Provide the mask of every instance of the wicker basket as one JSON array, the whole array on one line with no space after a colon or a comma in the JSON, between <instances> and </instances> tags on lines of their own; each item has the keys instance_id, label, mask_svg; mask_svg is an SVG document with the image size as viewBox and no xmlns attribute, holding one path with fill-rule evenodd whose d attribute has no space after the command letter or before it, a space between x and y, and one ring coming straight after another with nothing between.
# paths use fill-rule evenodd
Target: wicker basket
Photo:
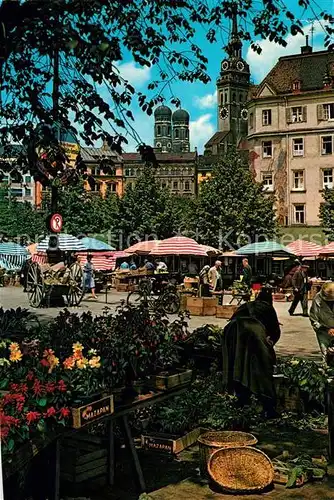
<instances>
[{"instance_id":1,"label":"wicker basket","mask_svg":"<svg viewBox=\"0 0 334 500\"><path fill-rule=\"evenodd\" d=\"M257 439L252 434L236 431L210 431L198 437L200 461L200 472L203 477L208 477L208 462L212 454L219 449L227 447L240 446L251 446L257 444Z\"/></svg>"},{"instance_id":2,"label":"wicker basket","mask_svg":"<svg viewBox=\"0 0 334 500\"><path fill-rule=\"evenodd\" d=\"M270 485L274 479L274 468L268 456L258 449L250 447L238 447L223 448L214 452L210 458L208 465L209 476L215 484L225 491L233 493L260 492Z\"/></svg>"}]
</instances>

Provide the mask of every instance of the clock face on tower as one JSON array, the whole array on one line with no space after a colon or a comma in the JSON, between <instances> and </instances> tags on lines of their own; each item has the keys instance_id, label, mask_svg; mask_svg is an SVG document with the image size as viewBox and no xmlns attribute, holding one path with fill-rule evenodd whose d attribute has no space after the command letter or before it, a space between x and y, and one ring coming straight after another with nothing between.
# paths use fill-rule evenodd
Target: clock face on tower
<instances>
[{"instance_id":1,"label":"clock face on tower","mask_svg":"<svg viewBox=\"0 0 334 500\"><path fill-rule=\"evenodd\" d=\"M224 60L221 65L222 70L226 71L227 69L228 71L229 66L229 62L226 60Z\"/></svg>"},{"instance_id":2,"label":"clock face on tower","mask_svg":"<svg viewBox=\"0 0 334 500\"><path fill-rule=\"evenodd\" d=\"M222 107L220 111L220 115L223 120L225 120L228 116L228 109L226 107Z\"/></svg>"},{"instance_id":3,"label":"clock face on tower","mask_svg":"<svg viewBox=\"0 0 334 500\"><path fill-rule=\"evenodd\" d=\"M248 118L248 111L245 107L243 110L242 108L241 115L242 119L246 121Z\"/></svg>"},{"instance_id":4,"label":"clock face on tower","mask_svg":"<svg viewBox=\"0 0 334 500\"><path fill-rule=\"evenodd\" d=\"M245 65L242 61L238 61L236 66L239 71L243 71L245 67Z\"/></svg>"}]
</instances>

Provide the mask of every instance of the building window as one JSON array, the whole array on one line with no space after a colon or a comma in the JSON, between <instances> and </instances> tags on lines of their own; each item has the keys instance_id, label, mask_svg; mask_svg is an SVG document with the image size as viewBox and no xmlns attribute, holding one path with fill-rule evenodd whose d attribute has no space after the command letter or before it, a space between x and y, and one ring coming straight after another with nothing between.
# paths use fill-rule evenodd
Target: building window
<instances>
[{"instance_id":1,"label":"building window","mask_svg":"<svg viewBox=\"0 0 334 500\"><path fill-rule=\"evenodd\" d=\"M302 170L297 170L293 172L293 190L304 190L304 171Z\"/></svg>"},{"instance_id":2,"label":"building window","mask_svg":"<svg viewBox=\"0 0 334 500\"><path fill-rule=\"evenodd\" d=\"M32 195L32 190L29 188L25 188L25 196L27 197L31 197Z\"/></svg>"},{"instance_id":3,"label":"building window","mask_svg":"<svg viewBox=\"0 0 334 500\"><path fill-rule=\"evenodd\" d=\"M302 122L303 120L303 108L300 106L296 107L292 107L291 109L291 112L292 122Z\"/></svg>"},{"instance_id":4,"label":"building window","mask_svg":"<svg viewBox=\"0 0 334 500\"><path fill-rule=\"evenodd\" d=\"M252 129L254 125L254 114L252 113L250 113L249 118L249 127Z\"/></svg>"},{"instance_id":5,"label":"building window","mask_svg":"<svg viewBox=\"0 0 334 500\"><path fill-rule=\"evenodd\" d=\"M263 110L262 113L262 122L263 126L271 125L272 121L272 113L271 109L267 109L269 110Z\"/></svg>"},{"instance_id":6,"label":"building window","mask_svg":"<svg viewBox=\"0 0 334 500\"><path fill-rule=\"evenodd\" d=\"M22 188L12 188L11 191L11 195L15 197L22 197L23 192Z\"/></svg>"},{"instance_id":7,"label":"building window","mask_svg":"<svg viewBox=\"0 0 334 500\"><path fill-rule=\"evenodd\" d=\"M173 181L173 189L177 190L178 188L178 181Z\"/></svg>"},{"instance_id":8,"label":"building window","mask_svg":"<svg viewBox=\"0 0 334 500\"><path fill-rule=\"evenodd\" d=\"M324 120L334 120L334 103L329 103L331 104L324 104L323 107L323 114Z\"/></svg>"},{"instance_id":9,"label":"building window","mask_svg":"<svg viewBox=\"0 0 334 500\"><path fill-rule=\"evenodd\" d=\"M125 175L126 177L130 176L130 172L129 169L125 169Z\"/></svg>"},{"instance_id":10,"label":"building window","mask_svg":"<svg viewBox=\"0 0 334 500\"><path fill-rule=\"evenodd\" d=\"M184 188L185 191L190 191L190 183L189 181L185 181Z\"/></svg>"},{"instance_id":11,"label":"building window","mask_svg":"<svg viewBox=\"0 0 334 500\"><path fill-rule=\"evenodd\" d=\"M234 92L232 95L232 102L235 103L236 101L236 95Z\"/></svg>"},{"instance_id":12,"label":"building window","mask_svg":"<svg viewBox=\"0 0 334 500\"><path fill-rule=\"evenodd\" d=\"M274 188L273 183L273 175L272 173L264 172L262 174L263 190L266 191L273 191Z\"/></svg>"},{"instance_id":13,"label":"building window","mask_svg":"<svg viewBox=\"0 0 334 500\"><path fill-rule=\"evenodd\" d=\"M294 91L302 89L301 88L301 83L298 79L297 81L294 81L292 85L292 88Z\"/></svg>"},{"instance_id":14,"label":"building window","mask_svg":"<svg viewBox=\"0 0 334 500\"><path fill-rule=\"evenodd\" d=\"M168 126L168 137L171 137L171 128L172 127Z\"/></svg>"},{"instance_id":15,"label":"building window","mask_svg":"<svg viewBox=\"0 0 334 500\"><path fill-rule=\"evenodd\" d=\"M332 136L324 136L321 138L322 142L322 146L321 151L323 155L333 154L333 140Z\"/></svg>"},{"instance_id":16,"label":"building window","mask_svg":"<svg viewBox=\"0 0 334 500\"><path fill-rule=\"evenodd\" d=\"M224 94L225 98L224 96L225 100L225 104L228 103L228 93L226 90Z\"/></svg>"},{"instance_id":17,"label":"building window","mask_svg":"<svg viewBox=\"0 0 334 500\"><path fill-rule=\"evenodd\" d=\"M270 158L272 157L273 149L272 145L272 141L263 141L262 146L263 154L263 158Z\"/></svg>"},{"instance_id":18,"label":"building window","mask_svg":"<svg viewBox=\"0 0 334 500\"><path fill-rule=\"evenodd\" d=\"M159 124L157 127L157 135L160 136L161 136L161 127Z\"/></svg>"},{"instance_id":19,"label":"building window","mask_svg":"<svg viewBox=\"0 0 334 500\"><path fill-rule=\"evenodd\" d=\"M323 188L333 189L333 169L324 169L323 172Z\"/></svg>"},{"instance_id":20,"label":"building window","mask_svg":"<svg viewBox=\"0 0 334 500\"><path fill-rule=\"evenodd\" d=\"M300 204L294 206L294 222L297 224L305 224L305 205Z\"/></svg>"},{"instance_id":21,"label":"building window","mask_svg":"<svg viewBox=\"0 0 334 500\"><path fill-rule=\"evenodd\" d=\"M110 190L113 194L114 193L117 191L117 187L115 183L111 183L110 186Z\"/></svg>"},{"instance_id":22,"label":"building window","mask_svg":"<svg viewBox=\"0 0 334 500\"><path fill-rule=\"evenodd\" d=\"M179 138L179 129L175 129L175 138Z\"/></svg>"},{"instance_id":23,"label":"building window","mask_svg":"<svg viewBox=\"0 0 334 500\"><path fill-rule=\"evenodd\" d=\"M293 139L293 156L303 156L304 154L304 142L303 138L295 138L297 139Z\"/></svg>"}]
</instances>

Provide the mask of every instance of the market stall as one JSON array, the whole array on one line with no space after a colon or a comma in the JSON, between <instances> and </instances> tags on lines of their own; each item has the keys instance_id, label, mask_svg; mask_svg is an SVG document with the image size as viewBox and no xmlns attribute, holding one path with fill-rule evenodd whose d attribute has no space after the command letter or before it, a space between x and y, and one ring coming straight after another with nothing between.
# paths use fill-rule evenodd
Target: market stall
<instances>
[{"instance_id":1,"label":"market stall","mask_svg":"<svg viewBox=\"0 0 334 500\"><path fill-rule=\"evenodd\" d=\"M29 257L29 254L25 248L13 242L2 242L0 245L0 283L3 287L6 284L14 284L19 282L19 275L22 268Z\"/></svg>"}]
</instances>

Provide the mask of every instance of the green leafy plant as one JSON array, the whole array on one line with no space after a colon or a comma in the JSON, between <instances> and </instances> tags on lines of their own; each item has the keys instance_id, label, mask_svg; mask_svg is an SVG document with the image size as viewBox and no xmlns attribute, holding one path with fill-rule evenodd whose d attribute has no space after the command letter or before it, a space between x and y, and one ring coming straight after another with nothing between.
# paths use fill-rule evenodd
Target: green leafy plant
<instances>
[{"instance_id":1,"label":"green leafy plant","mask_svg":"<svg viewBox=\"0 0 334 500\"><path fill-rule=\"evenodd\" d=\"M0 339L23 340L24 338L29 336L32 330L37 331L35 330L39 327L39 323L37 317L27 309L22 308L12 309L3 309L1 306L0 311Z\"/></svg>"}]
</instances>

